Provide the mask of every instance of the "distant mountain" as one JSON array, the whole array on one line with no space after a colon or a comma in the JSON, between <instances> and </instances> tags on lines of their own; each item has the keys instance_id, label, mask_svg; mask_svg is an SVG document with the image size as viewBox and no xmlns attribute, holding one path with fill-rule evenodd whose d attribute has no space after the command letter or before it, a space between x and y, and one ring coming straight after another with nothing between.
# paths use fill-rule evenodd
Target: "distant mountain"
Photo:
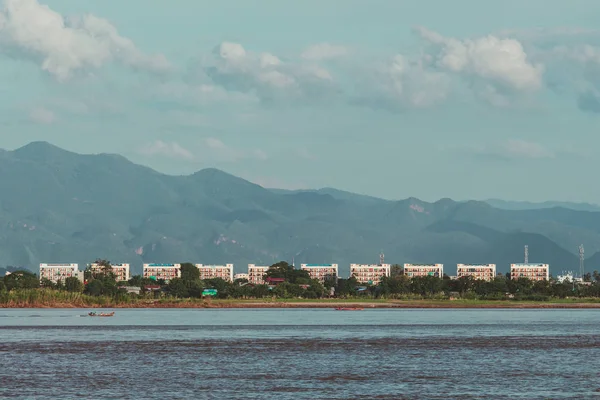
<instances>
[{"instance_id":1,"label":"distant mountain","mask_svg":"<svg viewBox=\"0 0 600 400\"><path fill-rule=\"evenodd\" d=\"M577 245L584 243L587 255L600 252L600 210L578 210L573 207L540 207L532 209L511 209L479 201L456 202L448 198L430 203L414 198L393 201L331 189L290 191L265 188L216 169L205 169L188 176L169 176L135 164L120 156L108 154L84 155L69 152L44 142L35 142L16 150L0 151L0 266L26 266L35 271L39 262L77 262L83 265L99 257L132 264L134 273L139 273L143 262L235 263L237 271L245 271L247 263L268 264L281 260L315 263L338 262L341 275L348 274L349 264L378 262L380 250L391 263L442 262L447 274L455 274L455 263L497 263L499 272L507 272L510 263L523 261L523 245L529 245L530 261L551 263L552 273L578 268ZM593 255L587 264L591 268L600 268L600 255Z\"/></svg>"},{"instance_id":2,"label":"distant mountain","mask_svg":"<svg viewBox=\"0 0 600 400\"><path fill-rule=\"evenodd\" d=\"M275 193L282 194L312 193L323 194L327 194L339 200L350 201L350 202L359 203L366 205L380 205L386 203L391 203L392 201L366 195L358 194L332 188L310 189L289 190L283 189L271 188L270 190Z\"/></svg>"},{"instance_id":3,"label":"distant mountain","mask_svg":"<svg viewBox=\"0 0 600 400\"><path fill-rule=\"evenodd\" d=\"M592 211L596 212L600 211L600 205L598 205L587 203L560 202L554 201L549 201L537 203L521 201L508 201L496 199L489 199L484 201L494 207L509 210L526 210L546 208L553 208L558 207L571 209L581 211Z\"/></svg>"}]
</instances>

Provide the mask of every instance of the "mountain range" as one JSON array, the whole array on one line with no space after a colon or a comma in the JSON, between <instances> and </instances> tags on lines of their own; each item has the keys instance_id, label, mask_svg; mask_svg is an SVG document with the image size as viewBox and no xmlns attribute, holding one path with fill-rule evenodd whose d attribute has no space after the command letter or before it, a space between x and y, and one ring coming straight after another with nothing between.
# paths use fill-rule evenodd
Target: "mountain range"
<instances>
[{"instance_id":1,"label":"mountain range","mask_svg":"<svg viewBox=\"0 0 600 400\"><path fill-rule=\"evenodd\" d=\"M523 246L529 245L529 261L550 263L552 274L579 269L578 246L584 243L587 253L586 270L600 269L600 207L589 204L563 203L521 203L498 200L478 201L455 201L446 198L430 203L415 198L393 201L329 188L293 191L265 188L216 169L204 169L187 176L166 175L133 163L121 156L110 154L82 155L64 150L45 142L34 142L13 151L0 151L0 266L24 266L36 272L39 262L76 262L83 265L98 258L131 263L134 273L140 273L143 262L193 262L207 264L234 263L236 272L244 272L248 263L269 265L280 260L301 263L339 263L341 276L347 275L350 263L377 263L382 250L388 263L445 263L445 273L454 274L456 263L496 263L499 273L508 271L510 263L523 261Z\"/></svg>"}]
</instances>

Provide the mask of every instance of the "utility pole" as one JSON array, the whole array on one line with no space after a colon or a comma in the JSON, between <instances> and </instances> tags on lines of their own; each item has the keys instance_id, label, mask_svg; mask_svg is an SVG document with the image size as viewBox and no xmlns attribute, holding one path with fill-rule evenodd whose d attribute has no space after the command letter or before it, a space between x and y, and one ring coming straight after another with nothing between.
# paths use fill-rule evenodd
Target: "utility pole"
<instances>
[{"instance_id":1,"label":"utility pole","mask_svg":"<svg viewBox=\"0 0 600 400\"><path fill-rule=\"evenodd\" d=\"M582 280L583 282L584 272L584 247L582 243L579 247L580 271L580 277Z\"/></svg>"}]
</instances>

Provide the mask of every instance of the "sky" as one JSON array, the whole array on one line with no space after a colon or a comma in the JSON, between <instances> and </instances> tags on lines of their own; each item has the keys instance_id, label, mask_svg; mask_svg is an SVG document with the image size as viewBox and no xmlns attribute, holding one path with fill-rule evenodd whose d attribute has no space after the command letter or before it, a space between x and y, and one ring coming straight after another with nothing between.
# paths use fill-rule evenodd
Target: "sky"
<instances>
[{"instance_id":1,"label":"sky","mask_svg":"<svg viewBox=\"0 0 600 400\"><path fill-rule=\"evenodd\" d=\"M116 153L167 174L189 174L204 168L218 168L266 187L293 189L330 187L391 199L415 197L428 201L449 197L456 200L498 198L508 200L540 201L555 200L600 203L600 185L596 184L600 139L600 4L597 0L488 0L409 0L403 1L381 0L230 0L212 1L102 0L4 0L0 2L0 91L0 147L11 150L40 139L77 153Z\"/></svg>"}]
</instances>

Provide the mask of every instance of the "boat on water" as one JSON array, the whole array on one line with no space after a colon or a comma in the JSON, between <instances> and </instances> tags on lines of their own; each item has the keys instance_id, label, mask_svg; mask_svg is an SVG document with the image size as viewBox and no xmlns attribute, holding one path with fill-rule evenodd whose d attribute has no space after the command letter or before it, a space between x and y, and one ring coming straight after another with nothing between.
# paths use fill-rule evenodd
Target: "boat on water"
<instances>
[{"instance_id":1,"label":"boat on water","mask_svg":"<svg viewBox=\"0 0 600 400\"><path fill-rule=\"evenodd\" d=\"M340 311L355 311L364 310L364 308L358 307L336 307L335 310Z\"/></svg>"},{"instance_id":2,"label":"boat on water","mask_svg":"<svg viewBox=\"0 0 600 400\"><path fill-rule=\"evenodd\" d=\"M90 312L89 311L88 316L95 317L110 317L114 316L115 312L113 311L114 312L106 313L102 313L104 312L99 313L95 312Z\"/></svg>"}]
</instances>

